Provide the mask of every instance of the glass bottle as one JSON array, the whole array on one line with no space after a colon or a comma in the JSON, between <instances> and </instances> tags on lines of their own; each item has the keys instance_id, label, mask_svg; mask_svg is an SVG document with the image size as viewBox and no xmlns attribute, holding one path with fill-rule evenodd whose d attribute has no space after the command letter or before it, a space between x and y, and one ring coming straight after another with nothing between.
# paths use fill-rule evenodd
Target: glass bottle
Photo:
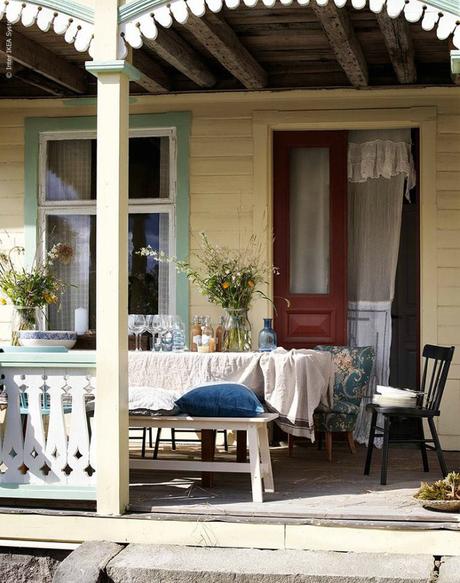
<instances>
[{"instance_id":1,"label":"glass bottle","mask_svg":"<svg viewBox=\"0 0 460 583\"><path fill-rule=\"evenodd\" d=\"M192 320L191 335L191 352L198 352L198 345L201 345L201 338L202 332L201 328L202 324L202 316L195 315Z\"/></svg>"},{"instance_id":2,"label":"glass bottle","mask_svg":"<svg viewBox=\"0 0 460 583\"><path fill-rule=\"evenodd\" d=\"M272 326L272 318L264 318L264 325L263 329L259 332L259 342L258 340L259 351L264 352L269 352L277 348L277 335L275 331Z\"/></svg>"},{"instance_id":3,"label":"glass bottle","mask_svg":"<svg viewBox=\"0 0 460 583\"><path fill-rule=\"evenodd\" d=\"M220 322L216 328L215 335L215 343L216 351L218 352L222 352L223 338L224 329L225 321L225 317L221 315Z\"/></svg>"},{"instance_id":4,"label":"glass bottle","mask_svg":"<svg viewBox=\"0 0 460 583\"><path fill-rule=\"evenodd\" d=\"M202 321L201 332L201 346L202 347L198 346L198 352L214 352L215 350L214 331L212 327L211 320L210 316L205 316Z\"/></svg>"}]
</instances>

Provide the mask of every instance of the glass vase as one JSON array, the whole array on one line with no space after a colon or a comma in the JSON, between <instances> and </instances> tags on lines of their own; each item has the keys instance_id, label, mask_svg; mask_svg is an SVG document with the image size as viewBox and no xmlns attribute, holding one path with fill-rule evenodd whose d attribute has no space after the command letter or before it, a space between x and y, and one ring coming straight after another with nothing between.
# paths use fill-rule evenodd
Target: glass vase
<instances>
[{"instance_id":1,"label":"glass vase","mask_svg":"<svg viewBox=\"0 0 460 583\"><path fill-rule=\"evenodd\" d=\"M222 352L246 352L251 351L252 347L251 328L248 318L248 309L233 309L229 308L225 310L226 312L223 334L222 347Z\"/></svg>"},{"instance_id":2,"label":"glass vase","mask_svg":"<svg viewBox=\"0 0 460 583\"><path fill-rule=\"evenodd\" d=\"M269 352L277 348L277 335L275 331L272 326L272 318L264 318L264 325L263 329L259 332L259 339L258 343L259 351L264 352Z\"/></svg>"},{"instance_id":3,"label":"glass vase","mask_svg":"<svg viewBox=\"0 0 460 583\"><path fill-rule=\"evenodd\" d=\"M35 330L39 329L40 315L40 309L36 307L12 306L11 331L11 342L12 346L20 346L19 337L20 331L29 330Z\"/></svg>"}]
</instances>

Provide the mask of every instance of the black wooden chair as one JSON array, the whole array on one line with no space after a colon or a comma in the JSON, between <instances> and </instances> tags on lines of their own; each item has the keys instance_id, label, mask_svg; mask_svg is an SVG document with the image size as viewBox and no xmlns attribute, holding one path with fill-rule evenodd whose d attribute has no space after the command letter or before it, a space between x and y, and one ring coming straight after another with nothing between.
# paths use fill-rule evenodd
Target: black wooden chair
<instances>
[{"instance_id":1,"label":"black wooden chair","mask_svg":"<svg viewBox=\"0 0 460 583\"><path fill-rule=\"evenodd\" d=\"M370 471L375 438L383 436L383 441L381 475L381 484L386 486L388 465L389 447L391 443L411 443L420 446L424 472L429 472L427 449L436 451L443 476L447 475L448 471L436 428L434 418L440 416L440 406L450 366L455 348L425 345L423 352L424 364L420 390L423 394L418 397L417 406L413 408L387 407L372 403L368 404L366 409L372 413L364 475L369 475ZM417 419L418 435L413 439L397 438L390 438L390 425L393 418ZM423 419L427 419L431 433L432 439L425 438L423 424ZM383 428L377 426L377 418L380 413L384 418Z\"/></svg>"}]
</instances>

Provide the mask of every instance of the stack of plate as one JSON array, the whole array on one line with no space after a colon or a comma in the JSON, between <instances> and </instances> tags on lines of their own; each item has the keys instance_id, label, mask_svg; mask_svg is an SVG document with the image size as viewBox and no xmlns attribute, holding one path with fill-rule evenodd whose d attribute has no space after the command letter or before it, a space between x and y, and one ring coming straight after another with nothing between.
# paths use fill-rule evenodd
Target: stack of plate
<instances>
[{"instance_id":1,"label":"stack of plate","mask_svg":"<svg viewBox=\"0 0 460 583\"><path fill-rule=\"evenodd\" d=\"M373 403L386 407L395 407L412 408L416 406L417 402L417 396L421 393L408 389L400 389L381 385L377 385L376 389L377 393L373 398Z\"/></svg>"}]
</instances>

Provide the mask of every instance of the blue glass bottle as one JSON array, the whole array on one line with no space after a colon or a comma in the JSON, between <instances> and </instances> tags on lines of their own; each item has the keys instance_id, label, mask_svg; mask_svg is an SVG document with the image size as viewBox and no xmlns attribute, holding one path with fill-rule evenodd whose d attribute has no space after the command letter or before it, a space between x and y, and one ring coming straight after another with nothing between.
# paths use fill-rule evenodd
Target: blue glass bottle
<instances>
[{"instance_id":1,"label":"blue glass bottle","mask_svg":"<svg viewBox=\"0 0 460 583\"><path fill-rule=\"evenodd\" d=\"M259 340L258 344L260 352L269 352L277 348L277 335L272 326L272 318L264 318L264 328L260 331L259 336Z\"/></svg>"}]
</instances>

